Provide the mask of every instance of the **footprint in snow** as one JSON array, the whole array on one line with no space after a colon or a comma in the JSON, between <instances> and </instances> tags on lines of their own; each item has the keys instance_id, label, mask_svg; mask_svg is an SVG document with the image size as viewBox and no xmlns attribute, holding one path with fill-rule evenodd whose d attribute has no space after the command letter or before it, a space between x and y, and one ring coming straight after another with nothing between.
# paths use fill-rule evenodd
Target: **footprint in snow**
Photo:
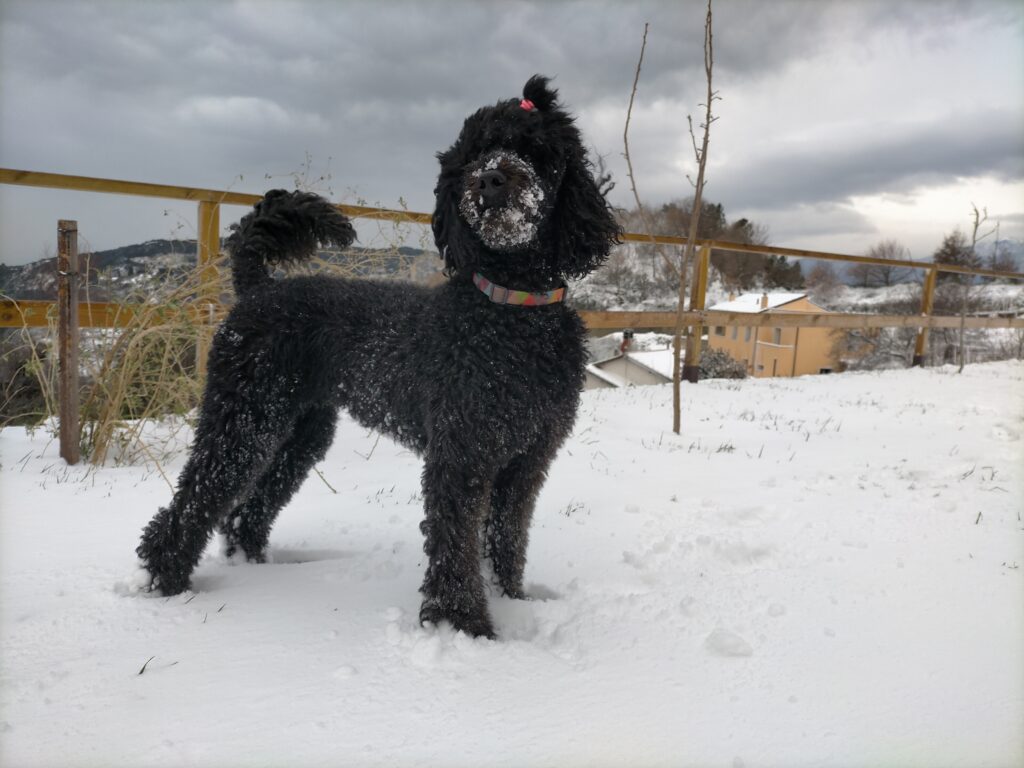
<instances>
[{"instance_id":1,"label":"footprint in snow","mask_svg":"<svg viewBox=\"0 0 1024 768\"><path fill-rule=\"evenodd\" d=\"M747 657L753 655L753 649L747 641L739 635L723 628L716 628L705 640L704 644L707 651L713 655L725 657Z\"/></svg>"}]
</instances>

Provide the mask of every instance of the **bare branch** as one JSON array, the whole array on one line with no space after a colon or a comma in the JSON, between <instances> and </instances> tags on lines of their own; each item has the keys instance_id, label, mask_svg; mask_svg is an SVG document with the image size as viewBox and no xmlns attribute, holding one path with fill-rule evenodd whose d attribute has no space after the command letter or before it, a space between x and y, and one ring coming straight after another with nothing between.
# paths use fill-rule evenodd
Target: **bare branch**
<instances>
[{"instance_id":1,"label":"bare branch","mask_svg":"<svg viewBox=\"0 0 1024 768\"><path fill-rule=\"evenodd\" d=\"M641 201L637 189L631 159L628 138L628 134L632 111L637 90L645 50L649 24L645 22L641 48L629 101L623 134L624 154L627 165L627 171L633 195L647 235L651 238L652 245L672 275L678 277L679 270L665 252L663 246L655 241L652 224L649 216Z\"/></svg>"},{"instance_id":2,"label":"bare branch","mask_svg":"<svg viewBox=\"0 0 1024 768\"><path fill-rule=\"evenodd\" d=\"M692 115L687 115L688 126L696 162L699 164L700 160L700 151L697 146L697 143L693 127L692 119Z\"/></svg>"},{"instance_id":3,"label":"bare branch","mask_svg":"<svg viewBox=\"0 0 1024 768\"><path fill-rule=\"evenodd\" d=\"M601 155L594 148L593 153L595 160L595 182L601 195L607 197L615 185L611 172L607 170L605 156Z\"/></svg>"},{"instance_id":4,"label":"bare branch","mask_svg":"<svg viewBox=\"0 0 1024 768\"><path fill-rule=\"evenodd\" d=\"M695 261L695 242L698 231L701 209L709 142L710 127L714 120L711 109L717 95L712 86L713 57L712 0L708 0L705 25L704 56L707 87L702 141L698 151L694 137L695 156L698 162L698 169L695 192L683 262L679 271L679 289L676 322L673 341L673 431L678 435L681 428L681 363L685 305L687 294L686 278L688 269L692 269ZM690 331L700 335L700 326ZM692 121L688 119L693 138Z\"/></svg>"}]
</instances>

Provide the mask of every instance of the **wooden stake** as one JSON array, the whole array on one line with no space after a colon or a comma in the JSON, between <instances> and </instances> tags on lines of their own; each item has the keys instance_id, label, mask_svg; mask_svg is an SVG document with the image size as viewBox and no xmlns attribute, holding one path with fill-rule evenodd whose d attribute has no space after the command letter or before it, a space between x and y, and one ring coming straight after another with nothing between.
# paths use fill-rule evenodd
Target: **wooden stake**
<instances>
[{"instance_id":1,"label":"wooden stake","mask_svg":"<svg viewBox=\"0 0 1024 768\"><path fill-rule=\"evenodd\" d=\"M213 262L219 254L220 210L219 204L207 201L201 201L198 206L198 228L197 257L200 268L200 289L197 303L201 310L208 310L211 320L213 316L213 306L218 298L213 293L217 278L217 272ZM212 329L209 322L201 322L196 346L196 371L200 380L205 379L208 352L212 337Z\"/></svg>"},{"instance_id":2,"label":"wooden stake","mask_svg":"<svg viewBox=\"0 0 1024 768\"><path fill-rule=\"evenodd\" d=\"M695 273L691 288L690 311L703 311L705 307L710 255L710 246L704 245L700 249L695 267ZM701 342L704 328L701 324L690 327L687 339L684 364L682 370L682 378L691 383L697 383L699 379L701 348Z\"/></svg>"},{"instance_id":3,"label":"wooden stake","mask_svg":"<svg viewBox=\"0 0 1024 768\"><path fill-rule=\"evenodd\" d=\"M925 279L922 296L922 305L921 314L929 318L932 313L937 275L937 270L933 268L928 271ZM915 343L915 349L912 361L912 367L923 367L926 352L929 330L928 326L924 326L919 330Z\"/></svg>"},{"instance_id":4,"label":"wooden stake","mask_svg":"<svg viewBox=\"0 0 1024 768\"><path fill-rule=\"evenodd\" d=\"M57 264L58 286L58 319L59 431L60 455L69 465L77 464L80 459L79 404L79 359L78 288L79 284L78 261L77 221L59 220L58 225L58 249Z\"/></svg>"}]
</instances>

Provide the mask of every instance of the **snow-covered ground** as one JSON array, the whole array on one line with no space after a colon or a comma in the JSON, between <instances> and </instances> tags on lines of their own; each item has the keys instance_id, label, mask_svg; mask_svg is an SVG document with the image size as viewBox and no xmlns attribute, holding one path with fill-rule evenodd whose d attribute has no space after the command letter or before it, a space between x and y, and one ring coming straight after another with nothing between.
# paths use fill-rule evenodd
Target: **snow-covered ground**
<instances>
[{"instance_id":1,"label":"snow-covered ground","mask_svg":"<svg viewBox=\"0 0 1024 768\"><path fill-rule=\"evenodd\" d=\"M229 565L211 550L194 577L195 592L168 599L123 595L140 529L170 492L155 468L65 468L45 433L0 432L0 628L0 764L7 766L607 765L796 766L802 765L1005 766L1024 764L1024 363L998 363L968 367L771 380L713 381L685 387L684 435L670 434L670 386L587 392L574 435L552 470L536 511L527 572L534 601L490 600L500 640L492 642L417 626L422 567L418 460L346 420L326 461L283 514L272 536L273 565ZM183 458L163 469L173 478Z\"/></svg>"}]
</instances>

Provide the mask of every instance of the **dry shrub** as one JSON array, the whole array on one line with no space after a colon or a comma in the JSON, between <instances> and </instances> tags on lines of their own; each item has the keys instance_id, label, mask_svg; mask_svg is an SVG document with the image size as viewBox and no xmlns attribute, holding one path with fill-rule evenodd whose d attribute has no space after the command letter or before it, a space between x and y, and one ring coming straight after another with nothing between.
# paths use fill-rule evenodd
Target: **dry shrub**
<instances>
[{"instance_id":1,"label":"dry shrub","mask_svg":"<svg viewBox=\"0 0 1024 768\"><path fill-rule=\"evenodd\" d=\"M30 427L37 426L56 410L55 402L57 367L51 355L52 345L49 341L56 337L55 331L45 328L27 328L24 321L20 328L0 329L0 412L0 427L21 425Z\"/></svg>"},{"instance_id":2,"label":"dry shrub","mask_svg":"<svg viewBox=\"0 0 1024 768\"><path fill-rule=\"evenodd\" d=\"M222 256L211 269L197 265L174 274L165 284L136 288L118 303L117 328L81 330L80 349L81 454L94 464L159 463L183 444L178 435L191 424L203 390L196 366L197 347L203 355L213 332L233 300L226 258ZM6 353L0 354L6 387L0 402L0 424L39 424L57 415L57 366L54 351L57 339L55 313L48 329L14 329ZM424 278L417 270L410 252L400 246L412 239L409 224L382 222L365 247L345 252L325 252L294 271L333 274L350 277ZM18 407L18 401L29 391L33 392L32 408ZM418 243L425 244L426 235L421 234ZM81 299L89 302L87 288Z\"/></svg>"},{"instance_id":3,"label":"dry shrub","mask_svg":"<svg viewBox=\"0 0 1024 768\"><path fill-rule=\"evenodd\" d=\"M199 401L202 385L196 371L197 342L208 343L212 328L211 321L219 320L230 297L229 272L222 268L211 270L198 266L185 274L181 282L167 287L155 300L142 301L143 296L129 296L118 313L118 325L123 319L123 327L93 331L87 344L84 338L81 353L87 353L86 377L88 382L81 399L82 450L92 463L101 464L110 459L119 464L160 458L160 446L148 444L142 434L157 420L170 426L170 433L162 432L161 442L165 442L190 421L186 418Z\"/></svg>"}]
</instances>

